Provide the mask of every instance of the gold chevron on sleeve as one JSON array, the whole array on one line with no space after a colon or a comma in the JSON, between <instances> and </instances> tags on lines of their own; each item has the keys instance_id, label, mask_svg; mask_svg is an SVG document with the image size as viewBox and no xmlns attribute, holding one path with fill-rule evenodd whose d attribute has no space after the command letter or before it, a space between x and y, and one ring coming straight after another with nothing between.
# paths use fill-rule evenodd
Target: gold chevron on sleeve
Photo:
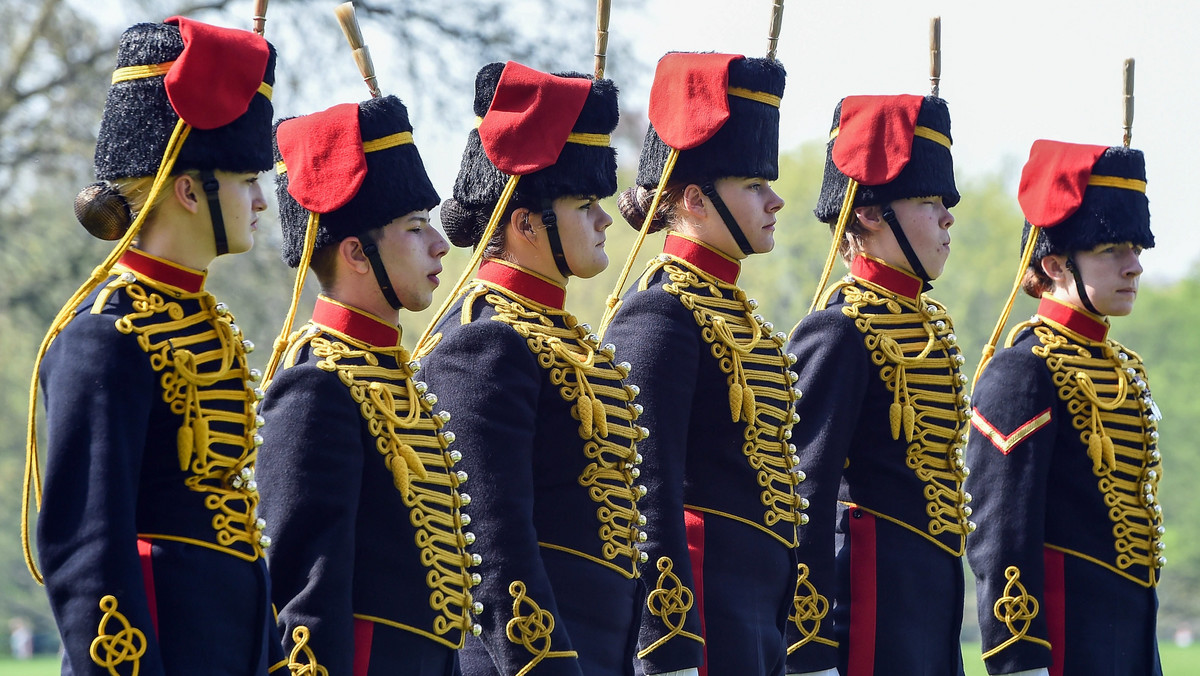
<instances>
[{"instance_id":1,"label":"gold chevron on sleeve","mask_svg":"<svg viewBox=\"0 0 1200 676\"><path fill-rule=\"evenodd\" d=\"M1002 433L982 415L978 408L974 408L974 414L971 420L972 425L979 431L989 438L996 448L1006 455L1014 448L1027 438L1050 422L1052 418L1051 407L1043 411L1019 426L1009 434Z\"/></svg>"}]
</instances>

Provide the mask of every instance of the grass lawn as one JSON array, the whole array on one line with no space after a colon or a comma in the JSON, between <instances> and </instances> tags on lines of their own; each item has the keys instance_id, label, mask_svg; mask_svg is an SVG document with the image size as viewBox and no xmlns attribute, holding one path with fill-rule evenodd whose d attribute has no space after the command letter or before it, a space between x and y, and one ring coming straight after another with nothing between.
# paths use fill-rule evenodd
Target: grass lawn
<instances>
[{"instance_id":1,"label":"grass lawn","mask_svg":"<svg viewBox=\"0 0 1200 676\"><path fill-rule=\"evenodd\" d=\"M1160 651L1163 664L1164 676L1189 676L1200 674L1200 643L1184 648L1180 648L1171 643L1160 643ZM57 657L39 657L30 661L18 662L5 657L0 657L0 676L57 676L59 672L59 661ZM986 671L979 657L979 644L963 644L963 653L967 676L986 676Z\"/></svg>"}]
</instances>

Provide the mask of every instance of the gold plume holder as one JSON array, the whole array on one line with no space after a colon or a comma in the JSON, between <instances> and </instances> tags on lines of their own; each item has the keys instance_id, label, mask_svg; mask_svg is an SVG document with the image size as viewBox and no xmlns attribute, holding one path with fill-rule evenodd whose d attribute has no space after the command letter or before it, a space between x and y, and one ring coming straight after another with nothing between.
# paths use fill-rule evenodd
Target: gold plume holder
<instances>
[{"instance_id":1,"label":"gold plume holder","mask_svg":"<svg viewBox=\"0 0 1200 676\"><path fill-rule=\"evenodd\" d=\"M1126 58L1123 63L1123 143L1124 147L1129 148L1131 143L1131 136L1134 117L1134 88L1135 58Z\"/></svg>"},{"instance_id":2,"label":"gold plume holder","mask_svg":"<svg viewBox=\"0 0 1200 676\"><path fill-rule=\"evenodd\" d=\"M597 22L595 47L594 76L597 80L604 77L606 65L609 34L609 26L611 10L611 0L597 0Z\"/></svg>"},{"instance_id":3,"label":"gold plume holder","mask_svg":"<svg viewBox=\"0 0 1200 676\"><path fill-rule=\"evenodd\" d=\"M382 96L377 80L374 66L369 50L365 44L363 38L355 12L353 2L346 2L334 8L334 12L352 50L355 62L373 98Z\"/></svg>"},{"instance_id":4,"label":"gold plume holder","mask_svg":"<svg viewBox=\"0 0 1200 676\"><path fill-rule=\"evenodd\" d=\"M929 47L930 51L930 73L931 95L940 98L941 60L941 16L935 16L930 19Z\"/></svg>"}]
</instances>

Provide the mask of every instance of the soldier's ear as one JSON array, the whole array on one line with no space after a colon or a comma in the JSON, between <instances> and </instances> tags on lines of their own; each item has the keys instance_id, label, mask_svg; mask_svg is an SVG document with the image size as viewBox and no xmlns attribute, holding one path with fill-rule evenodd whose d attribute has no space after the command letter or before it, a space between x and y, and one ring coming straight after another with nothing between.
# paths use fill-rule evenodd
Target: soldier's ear
<instances>
[{"instance_id":1,"label":"soldier's ear","mask_svg":"<svg viewBox=\"0 0 1200 676\"><path fill-rule=\"evenodd\" d=\"M683 190L679 203L685 213L689 214L693 220L702 220L707 214L707 204L700 186L696 184L689 184Z\"/></svg>"},{"instance_id":2,"label":"soldier's ear","mask_svg":"<svg viewBox=\"0 0 1200 676\"><path fill-rule=\"evenodd\" d=\"M359 237L351 236L342 240L338 245L338 257L346 268L358 274L369 274L371 270L370 263L364 251Z\"/></svg>"},{"instance_id":3,"label":"soldier's ear","mask_svg":"<svg viewBox=\"0 0 1200 676\"><path fill-rule=\"evenodd\" d=\"M515 233L528 241L533 242L536 237L534 225L531 221L530 217L532 213L530 209L522 207L514 210L510 217L508 225L512 229L509 231Z\"/></svg>"},{"instance_id":4,"label":"soldier's ear","mask_svg":"<svg viewBox=\"0 0 1200 676\"><path fill-rule=\"evenodd\" d=\"M171 187L174 197L184 209L191 213L196 214L200 208L200 201L196 195L203 192L198 180L194 177L188 174L181 174L173 179Z\"/></svg>"},{"instance_id":5,"label":"soldier's ear","mask_svg":"<svg viewBox=\"0 0 1200 676\"><path fill-rule=\"evenodd\" d=\"M1040 266L1044 273L1054 281L1056 287L1066 287L1073 278L1067 265L1065 256L1056 254L1050 254L1043 257L1040 262Z\"/></svg>"},{"instance_id":6,"label":"soldier's ear","mask_svg":"<svg viewBox=\"0 0 1200 676\"><path fill-rule=\"evenodd\" d=\"M862 227L872 234L883 231L887 225L882 215L882 208L878 205L866 206L854 207L853 212L854 216Z\"/></svg>"}]
</instances>

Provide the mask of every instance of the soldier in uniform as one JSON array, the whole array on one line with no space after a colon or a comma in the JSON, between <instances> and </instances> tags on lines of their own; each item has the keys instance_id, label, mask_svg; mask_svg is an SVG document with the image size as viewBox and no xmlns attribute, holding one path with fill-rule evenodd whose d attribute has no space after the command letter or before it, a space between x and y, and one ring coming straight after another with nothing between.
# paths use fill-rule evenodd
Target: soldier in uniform
<instances>
[{"instance_id":1,"label":"soldier in uniform","mask_svg":"<svg viewBox=\"0 0 1200 676\"><path fill-rule=\"evenodd\" d=\"M322 289L310 322L289 336L290 313L280 345L281 370L270 372L261 412L266 421L258 480L273 546L269 562L280 628L293 668L322 666L330 675L371 674L438 676L454 673L454 653L470 629L470 560L461 526L468 495L461 492L452 435L442 429L448 417L418 375L420 366L400 344L399 311L420 311L430 304L448 245L429 220L429 210L439 202L413 140L406 107L393 95L282 121L276 125L277 195L281 210L284 260L299 271L299 291L307 268L314 270Z\"/></svg>"},{"instance_id":2,"label":"soldier in uniform","mask_svg":"<svg viewBox=\"0 0 1200 676\"><path fill-rule=\"evenodd\" d=\"M1162 471L1157 428L1158 414L1140 356L1108 337L1108 316L1126 316L1132 311L1141 272L1139 253L1155 243L1150 227L1143 153L1129 148L1035 141L1020 181L1019 200L1026 218L1023 289L1041 302L1035 317L1016 326L978 381L968 454L975 471L966 485L974 495L980 529L970 540L968 555L976 580L984 662L990 674L1113 676L1162 673L1156 642L1157 585L1163 564L1163 518L1156 494Z\"/></svg>"},{"instance_id":3,"label":"soldier in uniform","mask_svg":"<svg viewBox=\"0 0 1200 676\"><path fill-rule=\"evenodd\" d=\"M633 366L631 381L639 387L650 437L642 443L643 477L649 491L642 508L650 523L645 597L639 638L638 669L642 674L783 675L786 648L785 629L798 573L793 551L802 515L796 454L789 441L798 395L783 346L786 335L775 331L736 282L743 259L772 250L776 215L784 203L769 185L778 176L778 108L785 84L785 70L776 61L728 54L671 53L658 63L650 101L651 123L642 150L636 185L621 194L622 214L635 229L668 230L663 247L617 309L606 336Z\"/></svg>"},{"instance_id":4,"label":"soldier in uniform","mask_svg":"<svg viewBox=\"0 0 1200 676\"><path fill-rule=\"evenodd\" d=\"M613 676L631 674L640 585L638 566L643 519L638 514L637 445L645 435L632 387L623 383L630 370L563 306L569 277L591 278L608 266L602 243L611 220L597 202L616 191L615 153L608 138L618 122L617 90L611 81L577 74L549 75L511 62L486 65L477 75L474 108L480 124L470 133L453 197L442 206L442 223L455 246L474 247L484 259L474 280L449 298L449 308L419 349L433 349L424 360L428 384L455 415L450 424L472 492L473 551L483 559L473 597L482 605L480 638L469 638L459 656L465 675L555 674Z\"/></svg>"},{"instance_id":5,"label":"soldier in uniform","mask_svg":"<svg viewBox=\"0 0 1200 676\"><path fill-rule=\"evenodd\" d=\"M826 271L839 253L851 272L826 292L793 331L787 349L800 359L794 367L803 393L794 439L807 477L804 494L811 504L809 525L800 532L798 597L808 595L793 616L788 672L801 673L836 668L842 676L880 674L944 676L963 672L959 640L964 594L963 557L966 535L973 527L962 484L969 403L961 355L946 308L926 295L948 259L953 207L960 199L954 182L948 107L940 97L900 96L848 96L835 108L822 188L815 214L835 231Z\"/></svg>"},{"instance_id":6,"label":"soldier in uniform","mask_svg":"<svg viewBox=\"0 0 1200 676\"><path fill-rule=\"evenodd\" d=\"M62 674L263 675L282 658L270 606L264 549L270 544L258 515L254 468L259 436L254 411L260 374L246 365L250 349L225 305L204 290L207 265L219 255L250 249L258 213L267 208L257 176L271 166L270 122L275 51L261 36L177 17L160 24L137 24L123 33L100 129L94 164L99 181L77 197L77 214L92 234L121 243L63 309L48 334L40 374L45 395L48 448L44 498L36 535L48 593L64 645ZM36 438L31 438L29 467L37 467Z\"/></svg>"}]
</instances>

